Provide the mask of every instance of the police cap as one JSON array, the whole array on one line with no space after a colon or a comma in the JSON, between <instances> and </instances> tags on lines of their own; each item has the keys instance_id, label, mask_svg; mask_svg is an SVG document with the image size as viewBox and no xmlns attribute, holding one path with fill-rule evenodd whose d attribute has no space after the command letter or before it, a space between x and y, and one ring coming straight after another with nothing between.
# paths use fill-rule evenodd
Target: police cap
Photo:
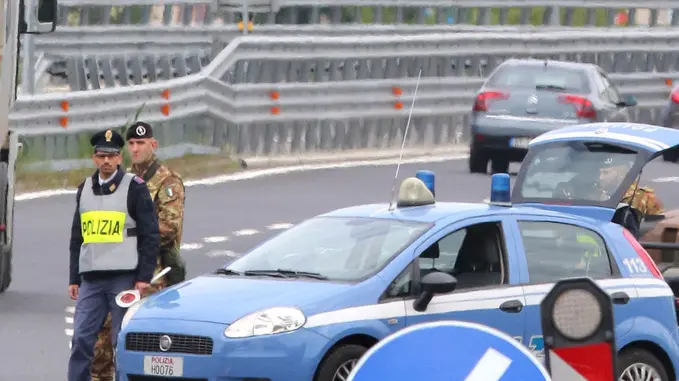
<instances>
[{"instance_id":1,"label":"police cap","mask_svg":"<svg viewBox=\"0 0 679 381\"><path fill-rule=\"evenodd\" d=\"M151 125L142 121L138 121L129 127L126 134L126 140L135 139L153 138L153 131Z\"/></svg>"},{"instance_id":2,"label":"police cap","mask_svg":"<svg viewBox=\"0 0 679 381\"><path fill-rule=\"evenodd\" d=\"M90 144L94 147L95 152L114 153L120 153L122 147L124 146L125 142L120 134L110 129L106 129L108 130L101 131L93 135L90 140Z\"/></svg>"}]
</instances>

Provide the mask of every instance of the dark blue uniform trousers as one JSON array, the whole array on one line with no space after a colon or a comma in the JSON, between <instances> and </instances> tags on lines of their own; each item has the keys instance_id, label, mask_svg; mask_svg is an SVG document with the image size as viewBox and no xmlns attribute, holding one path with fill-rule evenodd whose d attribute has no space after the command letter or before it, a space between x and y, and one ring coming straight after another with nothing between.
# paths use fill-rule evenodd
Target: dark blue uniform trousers
<instances>
[{"instance_id":1,"label":"dark blue uniform trousers","mask_svg":"<svg viewBox=\"0 0 679 381\"><path fill-rule=\"evenodd\" d=\"M127 274L93 281L83 281L80 286L74 316L74 331L72 339L72 346L68 369L68 381L90 381L90 369L94 355L94 349L98 334L103 327L107 314L111 311L112 319L112 342L115 349L123 317L127 309L119 307L115 301L116 295L124 290L133 289L135 282L135 276Z\"/></svg>"}]
</instances>

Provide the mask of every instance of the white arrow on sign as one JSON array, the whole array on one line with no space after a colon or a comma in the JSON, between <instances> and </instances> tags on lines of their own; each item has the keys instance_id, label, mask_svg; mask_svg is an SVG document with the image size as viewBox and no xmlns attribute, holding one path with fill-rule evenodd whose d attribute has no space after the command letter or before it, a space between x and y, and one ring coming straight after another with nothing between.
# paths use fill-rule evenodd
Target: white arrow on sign
<instances>
[{"instance_id":1,"label":"white arrow on sign","mask_svg":"<svg viewBox=\"0 0 679 381\"><path fill-rule=\"evenodd\" d=\"M508 358L493 348L489 348L480 359L472 370L470 374L466 377L465 381L499 381L505 373L512 361Z\"/></svg>"}]
</instances>

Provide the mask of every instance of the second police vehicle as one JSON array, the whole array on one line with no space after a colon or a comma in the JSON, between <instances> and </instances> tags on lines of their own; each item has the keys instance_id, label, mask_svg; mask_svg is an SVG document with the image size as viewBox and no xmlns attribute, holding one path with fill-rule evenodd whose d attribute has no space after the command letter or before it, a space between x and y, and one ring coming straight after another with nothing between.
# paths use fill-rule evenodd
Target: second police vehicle
<instances>
[{"instance_id":1,"label":"second police vehicle","mask_svg":"<svg viewBox=\"0 0 679 381\"><path fill-rule=\"evenodd\" d=\"M578 125L548 132L533 140L511 195L508 175L494 175L490 203L436 202L433 173L424 171L402 182L397 203L363 205L336 210L309 219L259 245L242 257L211 274L202 275L162 291L131 306L125 316L116 351L118 381L137 381L162 379L219 381L344 381L360 357L378 341L396 331L415 324L445 319L472 321L501 330L526 346L536 357L544 357L539 303L558 279L588 275L613 296L620 381L642 381L641 375L664 381L679 380L679 338L673 294L653 261L629 231L616 222L627 208L617 203L646 163L679 143L679 131L649 125L610 123ZM605 189L597 189L599 170L611 162L627 164L628 171Z\"/></svg>"}]
</instances>

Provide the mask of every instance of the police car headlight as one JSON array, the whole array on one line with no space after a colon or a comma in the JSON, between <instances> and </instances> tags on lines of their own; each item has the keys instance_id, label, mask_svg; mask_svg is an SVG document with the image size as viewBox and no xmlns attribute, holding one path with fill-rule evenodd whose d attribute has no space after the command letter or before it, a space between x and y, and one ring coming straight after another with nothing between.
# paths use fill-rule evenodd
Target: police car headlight
<instances>
[{"instance_id":1,"label":"police car headlight","mask_svg":"<svg viewBox=\"0 0 679 381\"><path fill-rule=\"evenodd\" d=\"M247 315L239 319L229 326L224 332L225 336L231 338L243 338L255 336L268 335L297 330L305 324L306 318L304 314L300 309L293 307L275 307Z\"/></svg>"},{"instance_id":2,"label":"police car headlight","mask_svg":"<svg viewBox=\"0 0 679 381\"><path fill-rule=\"evenodd\" d=\"M128 308L122 320L121 326L121 330L125 328L125 327L136 313L138 310L147 299L143 298Z\"/></svg>"}]
</instances>

